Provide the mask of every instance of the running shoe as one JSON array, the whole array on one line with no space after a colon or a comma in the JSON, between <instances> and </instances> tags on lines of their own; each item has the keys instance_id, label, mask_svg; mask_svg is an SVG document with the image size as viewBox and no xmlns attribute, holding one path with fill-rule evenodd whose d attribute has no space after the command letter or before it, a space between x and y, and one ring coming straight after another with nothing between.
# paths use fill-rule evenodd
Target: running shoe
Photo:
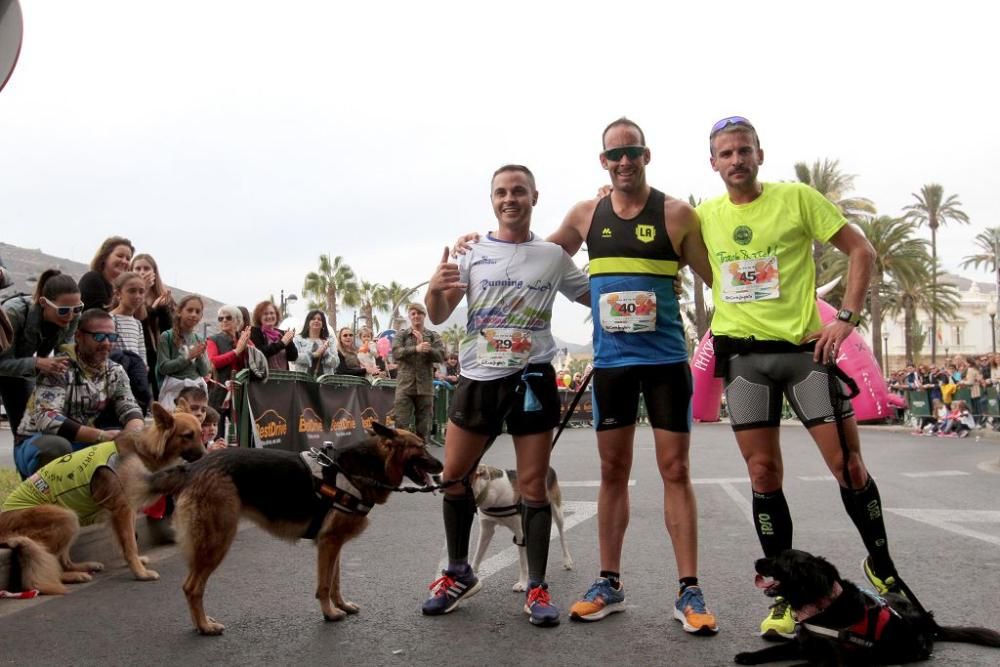
<instances>
[{"instance_id":1,"label":"running shoe","mask_svg":"<svg viewBox=\"0 0 1000 667\"><path fill-rule=\"evenodd\" d=\"M572 605L570 611L570 618L579 621L596 621L602 619L612 613L625 611L624 600L624 587L620 583L617 589L613 587L607 578L599 577L581 599Z\"/></svg>"},{"instance_id":2,"label":"running shoe","mask_svg":"<svg viewBox=\"0 0 1000 667\"><path fill-rule=\"evenodd\" d=\"M886 576L884 579L877 576L871 566L870 561L870 557L866 557L862 563L863 570L866 577L881 597L890 593L906 597L900 586L900 582L897 575Z\"/></svg>"},{"instance_id":3,"label":"running shoe","mask_svg":"<svg viewBox=\"0 0 1000 667\"><path fill-rule=\"evenodd\" d=\"M699 586L692 585L681 589L678 593L673 612L674 618L683 624L683 629L689 633L701 635L710 635L718 632L718 626L714 615L707 609L702 591Z\"/></svg>"},{"instance_id":4,"label":"running shoe","mask_svg":"<svg viewBox=\"0 0 1000 667\"><path fill-rule=\"evenodd\" d=\"M444 570L442 576L430 584L429 588L431 593L422 606L423 615L441 615L453 611L459 604L479 591L481 587L481 583L472 571L469 565L456 571Z\"/></svg>"},{"instance_id":5,"label":"running shoe","mask_svg":"<svg viewBox=\"0 0 1000 667\"><path fill-rule=\"evenodd\" d=\"M760 636L766 639L777 641L794 639L796 622L793 617L791 607L783 597L777 597L774 604L770 608L768 615L762 622L760 626Z\"/></svg>"},{"instance_id":6,"label":"running shoe","mask_svg":"<svg viewBox=\"0 0 1000 667\"><path fill-rule=\"evenodd\" d=\"M529 582L524 609L525 613L529 615L529 621L534 625L542 627L551 627L559 624L559 609L552 603L546 582L540 583Z\"/></svg>"}]
</instances>

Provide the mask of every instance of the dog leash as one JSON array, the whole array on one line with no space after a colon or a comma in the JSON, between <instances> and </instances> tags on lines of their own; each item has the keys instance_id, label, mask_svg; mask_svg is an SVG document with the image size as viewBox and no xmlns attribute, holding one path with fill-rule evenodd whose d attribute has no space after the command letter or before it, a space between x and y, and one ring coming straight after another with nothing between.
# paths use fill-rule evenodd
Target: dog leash
<instances>
[{"instance_id":1,"label":"dog leash","mask_svg":"<svg viewBox=\"0 0 1000 667\"><path fill-rule=\"evenodd\" d=\"M577 391L566 412L553 438L551 447L554 449L555 445L564 429L565 429L590 382L594 371L593 366L583 379L580 387Z\"/></svg>"}]
</instances>

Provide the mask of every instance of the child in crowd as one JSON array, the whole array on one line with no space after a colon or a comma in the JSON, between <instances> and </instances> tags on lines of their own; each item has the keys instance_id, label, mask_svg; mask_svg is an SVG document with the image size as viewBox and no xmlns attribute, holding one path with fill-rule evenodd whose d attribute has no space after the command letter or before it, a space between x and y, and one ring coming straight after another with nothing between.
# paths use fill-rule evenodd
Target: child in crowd
<instances>
[{"instance_id":1,"label":"child in crowd","mask_svg":"<svg viewBox=\"0 0 1000 667\"><path fill-rule=\"evenodd\" d=\"M923 435L932 435L937 433L944 423L948 416L949 411L941 399L935 397L932 401L932 417L924 418L925 422L922 428Z\"/></svg>"},{"instance_id":2,"label":"child in crowd","mask_svg":"<svg viewBox=\"0 0 1000 667\"><path fill-rule=\"evenodd\" d=\"M972 417L967 405L964 400L957 400L952 402L951 409L937 433L939 436L952 437L967 437L975 425Z\"/></svg>"},{"instance_id":3,"label":"child in crowd","mask_svg":"<svg viewBox=\"0 0 1000 667\"><path fill-rule=\"evenodd\" d=\"M207 450L225 449L228 445L223 437L217 437L220 418L219 412L208 405L202 425L202 436L203 444Z\"/></svg>"},{"instance_id":4,"label":"child in crowd","mask_svg":"<svg viewBox=\"0 0 1000 667\"><path fill-rule=\"evenodd\" d=\"M142 324L134 315L144 306L147 287L145 280L137 273L128 271L120 274L114 281L114 300L116 304L111 313L113 317L116 331L119 335L119 340L112 344L112 349L122 349L135 353L146 365L147 357Z\"/></svg>"},{"instance_id":5,"label":"child in crowd","mask_svg":"<svg viewBox=\"0 0 1000 667\"><path fill-rule=\"evenodd\" d=\"M186 411L194 415L203 425L209 408L207 391L203 388L198 386L188 386L181 389L177 395L175 402L179 405L182 398L186 403ZM218 414L217 416L216 423L218 422Z\"/></svg>"},{"instance_id":6,"label":"child in crowd","mask_svg":"<svg viewBox=\"0 0 1000 667\"><path fill-rule=\"evenodd\" d=\"M210 373L211 368L205 352L207 344L194 332L202 320L203 304L201 297L194 295L187 295L178 304L172 328L161 334L157 348L157 365L156 369L160 382L159 402L168 410L173 410L176 398L181 390L188 386L198 386L207 392L207 384L204 378Z\"/></svg>"}]
</instances>

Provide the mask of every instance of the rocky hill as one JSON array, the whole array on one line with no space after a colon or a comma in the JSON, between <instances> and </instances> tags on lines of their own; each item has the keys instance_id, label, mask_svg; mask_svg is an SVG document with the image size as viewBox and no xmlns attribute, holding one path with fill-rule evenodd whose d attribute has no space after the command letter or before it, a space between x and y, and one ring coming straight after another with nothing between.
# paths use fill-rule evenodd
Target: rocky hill
<instances>
[{"instance_id":1,"label":"rocky hill","mask_svg":"<svg viewBox=\"0 0 1000 667\"><path fill-rule=\"evenodd\" d=\"M37 277L44 271L50 268L56 268L78 280L89 268L88 263L49 255L38 249L28 249L0 242L0 259L14 281L14 285L0 293L0 301L18 293L33 294ZM223 303L201 294L205 304L205 314L204 323L208 325L209 336L216 331L214 314ZM191 292L175 286L169 286L176 300Z\"/></svg>"}]
</instances>

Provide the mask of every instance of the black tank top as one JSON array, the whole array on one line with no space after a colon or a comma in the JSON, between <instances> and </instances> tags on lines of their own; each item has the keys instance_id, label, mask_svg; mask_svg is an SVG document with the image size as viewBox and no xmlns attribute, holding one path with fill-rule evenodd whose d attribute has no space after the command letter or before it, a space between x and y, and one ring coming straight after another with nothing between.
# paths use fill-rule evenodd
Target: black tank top
<instances>
[{"instance_id":1,"label":"black tank top","mask_svg":"<svg viewBox=\"0 0 1000 667\"><path fill-rule=\"evenodd\" d=\"M590 259L590 277L605 275L652 275L670 278L676 277L679 257L666 231L664 216L665 194L651 187L645 206L634 218L625 221L615 213L610 196L602 198L595 209L586 241Z\"/></svg>"}]
</instances>

